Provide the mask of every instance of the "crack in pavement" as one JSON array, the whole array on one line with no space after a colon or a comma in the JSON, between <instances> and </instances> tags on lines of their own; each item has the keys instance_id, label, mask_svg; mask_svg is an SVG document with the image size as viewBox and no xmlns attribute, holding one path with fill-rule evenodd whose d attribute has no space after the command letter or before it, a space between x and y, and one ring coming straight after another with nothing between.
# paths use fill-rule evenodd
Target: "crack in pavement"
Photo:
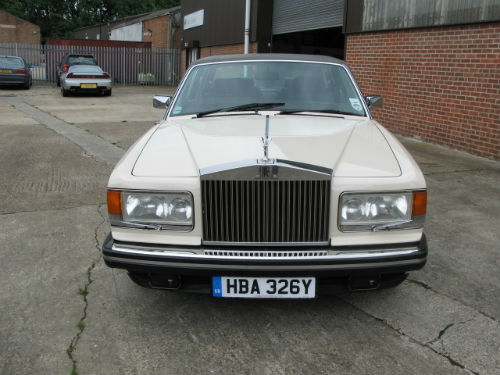
<instances>
[{"instance_id":1,"label":"crack in pavement","mask_svg":"<svg viewBox=\"0 0 500 375\"><path fill-rule=\"evenodd\" d=\"M466 303L453 297L439 292L434 289L429 285L422 281L414 279L407 279L406 281L410 283L418 285L439 295L444 296L447 298L473 310L487 318L492 320L497 323L500 323L500 321L496 318L482 311L477 309L477 308Z\"/></svg>"},{"instance_id":2,"label":"crack in pavement","mask_svg":"<svg viewBox=\"0 0 500 375\"><path fill-rule=\"evenodd\" d=\"M0 213L0 216L4 216L13 215L24 213L33 213L50 212L54 212L73 209L78 208L93 207L97 205L104 205L107 203L105 202L98 202L100 203L95 203L80 205L69 206L65 207L48 209L34 210L24 210L9 212Z\"/></svg>"},{"instance_id":3,"label":"crack in pavement","mask_svg":"<svg viewBox=\"0 0 500 375\"><path fill-rule=\"evenodd\" d=\"M446 334L449 329L455 326L468 323L474 320L477 316L478 315L475 315L471 318L467 319L467 320L449 324L441 330L436 338L427 342L426 345L431 345L436 343L441 340L444 335ZM442 345L443 351L446 351L444 347L444 346L443 342Z\"/></svg>"},{"instance_id":4,"label":"crack in pavement","mask_svg":"<svg viewBox=\"0 0 500 375\"><path fill-rule=\"evenodd\" d=\"M84 305L82 315L77 325L79 330L75 336L71 340L66 352L72 364L72 369L71 374L74 375L78 374L77 369L77 361L74 354L77 349L78 343L85 329L85 321L87 317L87 311L89 304L88 295L90 286L93 282L92 276L92 272L102 258L100 244L98 237L99 231L102 225L106 222L106 218L102 215L101 211L102 205L98 205L97 211L102 220L96 227L94 231L94 235L95 247L98 251L99 255L92 263L87 270L87 279L85 283L84 288L80 290L79 294L83 297Z\"/></svg>"},{"instance_id":5,"label":"crack in pavement","mask_svg":"<svg viewBox=\"0 0 500 375\"><path fill-rule=\"evenodd\" d=\"M422 173L426 176L437 175L441 175L457 173L474 172L489 171L494 170L496 169L482 168L476 168L474 169L452 170L448 171L434 172L430 172Z\"/></svg>"},{"instance_id":6,"label":"crack in pavement","mask_svg":"<svg viewBox=\"0 0 500 375\"><path fill-rule=\"evenodd\" d=\"M79 146L90 156L101 162L104 162L111 165L115 165L120 159L124 153L124 150L76 126L70 124L52 115L26 103L22 98L18 97L0 98L0 99L13 106L39 123L52 130Z\"/></svg>"},{"instance_id":7,"label":"crack in pavement","mask_svg":"<svg viewBox=\"0 0 500 375\"><path fill-rule=\"evenodd\" d=\"M426 348L430 350L436 354L448 360L451 365L458 367L470 373L476 375L480 375L479 373L472 370L467 367L451 357L448 353L442 353L435 349L427 343L423 343L412 337L408 335L401 329L395 327L389 323L386 319L380 318L367 312L348 301L342 298L341 298L344 302L351 306L356 310L372 318L388 327L400 335L406 338L412 342L422 347Z\"/></svg>"}]
</instances>

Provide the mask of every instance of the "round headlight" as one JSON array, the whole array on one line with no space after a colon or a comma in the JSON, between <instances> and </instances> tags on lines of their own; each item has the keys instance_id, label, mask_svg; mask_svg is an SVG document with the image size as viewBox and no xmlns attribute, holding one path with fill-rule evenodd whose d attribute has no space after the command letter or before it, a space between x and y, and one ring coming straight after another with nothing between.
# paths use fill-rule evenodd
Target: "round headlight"
<instances>
[{"instance_id":1,"label":"round headlight","mask_svg":"<svg viewBox=\"0 0 500 375\"><path fill-rule=\"evenodd\" d=\"M360 219L363 215L363 203L360 199L354 198L355 199L350 199L342 205L342 216L344 220L351 221L356 221Z\"/></svg>"},{"instance_id":2,"label":"round headlight","mask_svg":"<svg viewBox=\"0 0 500 375\"><path fill-rule=\"evenodd\" d=\"M192 209L191 202L188 200L180 198L176 198L170 202L169 207L169 212L170 216L176 220L181 221L188 221L192 216Z\"/></svg>"}]
</instances>

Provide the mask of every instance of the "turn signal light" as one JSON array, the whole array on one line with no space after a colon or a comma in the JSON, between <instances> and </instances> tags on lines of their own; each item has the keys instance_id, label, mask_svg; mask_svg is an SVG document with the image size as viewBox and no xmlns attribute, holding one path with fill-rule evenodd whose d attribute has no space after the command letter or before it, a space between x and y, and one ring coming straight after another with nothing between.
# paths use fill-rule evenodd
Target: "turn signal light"
<instances>
[{"instance_id":1,"label":"turn signal light","mask_svg":"<svg viewBox=\"0 0 500 375\"><path fill-rule=\"evenodd\" d=\"M427 191L418 191L413 193L413 216L417 216L424 215L426 214L427 200Z\"/></svg>"},{"instance_id":2,"label":"turn signal light","mask_svg":"<svg viewBox=\"0 0 500 375\"><path fill-rule=\"evenodd\" d=\"M121 191L113 190L108 190L107 193L107 199L108 213L111 214L116 215L120 215L122 214L121 195Z\"/></svg>"}]
</instances>

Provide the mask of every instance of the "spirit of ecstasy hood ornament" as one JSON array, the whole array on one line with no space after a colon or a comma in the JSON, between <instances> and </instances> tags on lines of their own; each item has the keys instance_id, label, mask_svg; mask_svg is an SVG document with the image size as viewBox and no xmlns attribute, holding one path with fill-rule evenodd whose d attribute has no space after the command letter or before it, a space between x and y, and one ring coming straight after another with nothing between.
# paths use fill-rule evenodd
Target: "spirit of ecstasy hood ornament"
<instances>
[{"instance_id":1,"label":"spirit of ecstasy hood ornament","mask_svg":"<svg viewBox=\"0 0 500 375\"><path fill-rule=\"evenodd\" d=\"M259 160L262 164L271 164L275 161L271 159L270 159L268 155L268 149L272 139L269 135L269 115L266 115L265 137L261 137L262 143L263 141L264 156L263 158Z\"/></svg>"}]
</instances>

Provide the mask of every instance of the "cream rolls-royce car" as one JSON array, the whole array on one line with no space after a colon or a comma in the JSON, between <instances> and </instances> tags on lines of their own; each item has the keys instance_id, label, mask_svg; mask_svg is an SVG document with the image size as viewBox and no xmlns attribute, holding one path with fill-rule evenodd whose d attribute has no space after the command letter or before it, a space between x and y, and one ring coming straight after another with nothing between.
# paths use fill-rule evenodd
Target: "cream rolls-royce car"
<instances>
[{"instance_id":1,"label":"cream rolls-royce car","mask_svg":"<svg viewBox=\"0 0 500 375\"><path fill-rule=\"evenodd\" d=\"M273 298L311 298L341 289L356 291L396 286L404 280L408 271L420 269L426 263L427 245L423 230L427 199L426 184L422 173L413 158L395 137L371 117L370 109L381 105L381 96L363 96L344 61L322 56L265 54L204 57L191 65L173 97L157 96L153 103L167 108L163 120L146 133L127 151L110 176L107 197L111 232L103 246L103 257L108 266L127 270L131 279L140 285L152 288L206 292L216 297Z\"/></svg>"}]
</instances>

